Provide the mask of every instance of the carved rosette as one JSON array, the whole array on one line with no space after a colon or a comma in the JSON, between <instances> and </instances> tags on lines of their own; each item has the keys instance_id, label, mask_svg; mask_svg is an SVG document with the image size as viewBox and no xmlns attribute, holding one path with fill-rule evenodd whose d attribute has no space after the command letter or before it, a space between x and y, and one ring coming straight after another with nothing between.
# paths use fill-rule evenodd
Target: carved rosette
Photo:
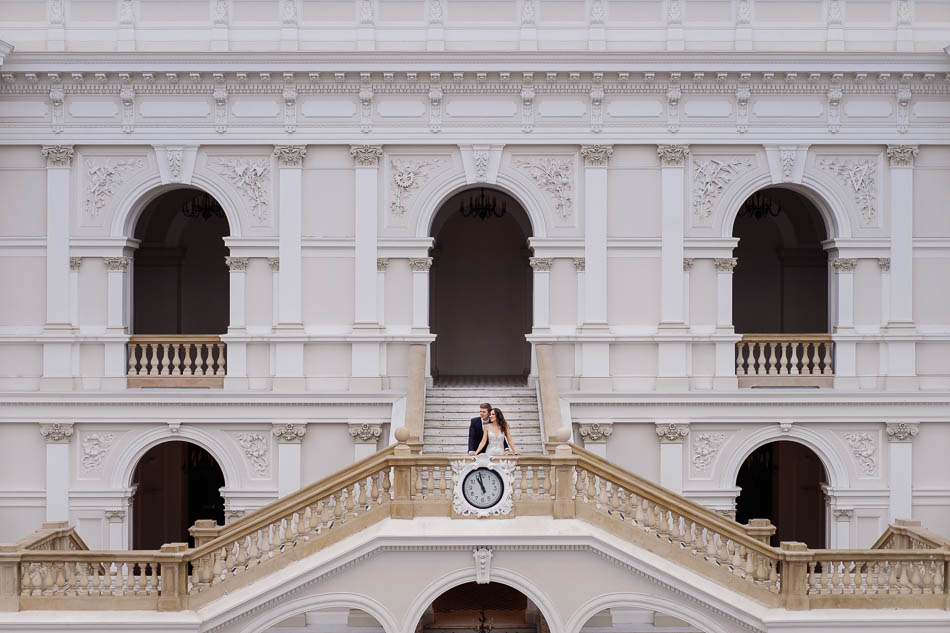
<instances>
[{"instance_id":1,"label":"carved rosette","mask_svg":"<svg viewBox=\"0 0 950 633\"><path fill-rule=\"evenodd\" d=\"M287 423L285 424L275 424L272 433L279 443L287 443L300 444L306 433L306 424L295 424Z\"/></svg>"},{"instance_id":2,"label":"carved rosette","mask_svg":"<svg viewBox=\"0 0 950 633\"><path fill-rule=\"evenodd\" d=\"M107 257L103 259L103 261L106 267L107 271L116 272L127 272L129 268L131 257L120 256L122 257Z\"/></svg>"},{"instance_id":3,"label":"carved rosette","mask_svg":"<svg viewBox=\"0 0 950 633\"><path fill-rule=\"evenodd\" d=\"M586 444L606 443L612 433L612 429L613 423L607 422L600 422L598 423L585 423L579 425L579 431L580 435Z\"/></svg>"},{"instance_id":4,"label":"carved rosette","mask_svg":"<svg viewBox=\"0 0 950 633\"><path fill-rule=\"evenodd\" d=\"M303 145L276 145L273 153L277 157L279 166L284 167L301 167L307 152L307 147Z\"/></svg>"},{"instance_id":5,"label":"carved rosette","mask_svg":"<svg viewBox=\"0 0 950 633\"><path fill-rule=\"evenodd\" d=\"M350 153L354 160L357 167L369 167L376 168L383 153L382 146L378 145L352 145L350 148Z\"/></svg>"},{"instance_id":6,"label":"carved rosette","mask_svg":"<svg viewBox=\"0 0 950 633\"><path fill-rule=\"evenodd\" d=\"M613 146L609 145L582 145L580 151L584 158L586 167L607 167L609 160L613 153Z\"/></svg>"},{"instance_id":7,"label":"carved rosette","mask_svg":"<svg viewBox=\"0 0 950 633\"><path fill-rule=\"evenodd\" d=\"M919 432L918 423L911 423L902 422L898 423L886 423L886 435L889 442L900 443L905 443L912 442Z\"/></svg>"},{"instance_id":8,"label":"carved rosette","mask_svg":"<svg viewBox=\"0 0 950 633\"><path fill-rule=\"evenodd\" d=\"M657 152L661 165L666 166L680 166L684 165L686 160L689 155L689 145L658 145Z\"/></svg>"},{"instance_id":9,"label":"carved rosette","mask_svg":"<svg viewBox=\"0 0 950 633\"><path fill-rule=\"evenodd\" d=\"M249 258L245 257L225 257L225 262L231 272L246 272L248 264Z\"/></svg>"},{"instance_id":10,"label":"carved rosette","mask_svg":"<svg viewBox=\"0 0 950 633\"><path fill-rule=\"evenodd\" d=\"M553 258L547 258L531 257L529 261L531 268L536 272L550 272L553 262Z\"/></svg>"},{"instance_id":11,"label":"carved rosette","mask_svg":"<svg viewBox=\"0 0 950 633\"><path fill-rule=\"evenodd\" d=\"M73 146L59 145L43 146L41 151L43 155L47 160L47 168L69 168L74 154L74 150Z\"/></svg>"},{"instance_id":12,"label":"carved rosette","mask_svg":"<svg viewBox=\"0 0 950 633\"><path fill-rule=\"evenodd\" d=\"M68 443L73 434L73 423L55 423L53 424L40 424L40 433L47 443Z\"/></svg>"},{"instance_id":13,"label":"carved rosette","mask_svg":"<svg viewBox=\"0 0 950 633\"><path fill-rule=\"evenodd\" d=\"M734 257L730 258L720 258L714 259L714 264L717 272L724 273L732 273L735 269L738 263L738 259Z\"/></svg>"},{"instance_id":14,"label":"carved rosette","mask_svg":"<svg viewBox=\"0 0 950 633\"><path fill-rule=\"evenodd\" d=\"M406 216L409 209L409 204L414 194L429 177L429 172L432 168L442 166L444 161L440 159L426 160L415 160L391 159L392 175L392 199L390 205L391 214L396 217Z\"/></svg>"},{"instance_id":15,"label":"carved rosette","mask_svg":"<svg viewBox=\"0 0 950 633\"><path fill-rule=\"evenodd\" d=\"M423 258L411 258L409 261L410 267L413 272L428 272L430 269L432 264L433 258L429 257Z\"/></svg>"},{"instance_id":16,"label":"carved rosette","mask_svg":"<svg viewBox=\"0 0 950 633\"><path fill-rule=\"evenodd\" d=\"M683 444L689 432L689 428L688 424L663 423L656 426L655 430L662 444Z\"/></svg>"},{"instance_id":17,"label":"carved rosette","mask_svg":"<svg viewBox=\"0 0 950 633\"><path fill-rule=\"evenodd\" d=\"M853 273L858 259L850 258L834 258L831 263L835 271L841 273Z\"/></svg>"},{"instance_id":18,"label":"carved rosette","mask_svg":"<svg viewBox=\"0 0 950 633\"><path fill-rule=\"evenodd\" d=\"M361 444L376 444L381 434L382 424L366 423L350 423L348 426L348 432L354 443Z\"/></svg>"},{"instance_id":19,"label":"carved rosette","mask_svg":"<svg viewBox=\"0 0 950 633\"><path fill-rule=\"evenodd\" d=\"M915 158L919 153L918 147L914 145L888 145L886 151L889 161L890 167L914 167Z\"/></svg>"}]
</instances>

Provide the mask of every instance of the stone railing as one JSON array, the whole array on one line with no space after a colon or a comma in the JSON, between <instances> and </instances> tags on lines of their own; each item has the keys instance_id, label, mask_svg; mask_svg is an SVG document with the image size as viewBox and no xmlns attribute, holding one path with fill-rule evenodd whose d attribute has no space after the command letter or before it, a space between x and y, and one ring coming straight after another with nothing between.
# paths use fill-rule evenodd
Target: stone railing
<instances>
[{"instance_id":1,"label":"stone railing","mask_svg":"<svg viewBox=\"0 0 950 633\"><path fill-rule=\"evenodd\" d=\"M889 526L882 535L870 548L875 549L932 549L945 548L950 549L950 539L946 538L921 527L921 521L897 519L894 524Z\"/></svg>"},{"instance_id":2,"label":"stone railing","mask_svg":"<svg viewBox=\"0 0 950 633\"><path fill-rule=\"evenodd\" d=\"M736 372L739 387L793 386L798 387L832 387L834 378L834 345L830 334L742 334L742 340L736 343Z\"/></svg>"},{"instance_id":3,"label":"stone railing","mask_svg":"<svg viewBox=\"0 0 950 633\"><path fill-rule=\"evenodd\" d=\"M76 551L89 549L76 532L74 527L65 522L48 522L43 524L41 529L19 541L14 546L14 550L49 551L60 551L69 550Z\"/></svg>"},{"instance_id":4,"label":"stone railing","mask_svg":"<svg viewBox=\"0 0 950 633\"><path fill-rule=\"evenodd\" d=\"M224 527L201 521L192 530L197 547L170 543L158 551L37 551L8 546L0 547L0 610L35 609L195 609L383 520L431 516L453 517L453 463L468 457L412 454L408 428L396 429L397 444ZM792 609L904 607L949 609L948 575L950 549L808 550L803 543L784 542L776 549L765 542L773 530L765 520L743 526L566 442L566 428L556 434L560 443L551 456L505 457L513 462L513 516L539 516L582 520L767 606Z\"/></svg>"},{"instance_id":5,"label":"stone railing","mask_svg":"<svg viewBox=\"0 0 950 633\"><path fill-rule=\"evenodd\" d=\"M217 335L137 335L131 337L128 343L127 387L178 387L223 388L224 378L226 374L226 346Z\"/></svg>"}]
</instances>

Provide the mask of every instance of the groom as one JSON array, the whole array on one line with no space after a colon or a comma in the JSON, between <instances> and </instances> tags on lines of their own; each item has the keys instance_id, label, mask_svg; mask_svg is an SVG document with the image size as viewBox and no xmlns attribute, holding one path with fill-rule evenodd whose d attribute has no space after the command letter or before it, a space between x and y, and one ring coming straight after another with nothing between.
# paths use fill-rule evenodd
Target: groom
<instances>
[{"instance_id":1,"label":"groom","mask_svg":"<svg viewBox=\"0 0 950 633\"><path fill-rule=\"evenodd\" d=\"M483 427L490 423L490 412L492 408L491 403L485 402L480 405L480 411L479 416L471 419L468 441L468 449L470 452L476 450L482 439L484 432ZM487 441L485 447L483 447L481 452L484 453L487 449ZM505 440L505 449L508 450L507 440Z\"/></svg>"}]
</instances>

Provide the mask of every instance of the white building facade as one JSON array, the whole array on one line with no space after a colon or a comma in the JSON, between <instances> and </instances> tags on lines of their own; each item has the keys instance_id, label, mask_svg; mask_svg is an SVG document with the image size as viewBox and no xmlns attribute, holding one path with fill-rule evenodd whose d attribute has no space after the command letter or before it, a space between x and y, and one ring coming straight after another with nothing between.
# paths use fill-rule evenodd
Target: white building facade
<instances>
[{"instance_id":1,"label":"white building facade","mask_svg":"<svg viewBox=\"0 0 950 633\"><path fill-rule=\"evenodd\" d=\"M19 0L0 3L0 116L0 541L16 541L46 521L69 521L93 549L137 549L148 540L133 518L148 486L191 484L166 474L147 484L137 467L151 450L170 443L198 447L176 457L194 464L211 457L218 468L222 519L230 521L384 448L412 413L412 351L423 345L427 390L476 386L464 422L501 389L539 390L540 345L550 354L561 419L579 445L729 517L756 511L742 508L740 474L756 479L755 459L785 460L786 473L761 492L809 516L815 547L868 548L894 519L916 519L938 534L950 535L950 336L950 215L950 6L938 0L726 0L316 1ZM788 468L811 459L815 480L793 482ZM554 414L544 410L541 437L553 434ZM763 448L780 443L796 454L784 457Z\"/></svg>"}]
</instances>

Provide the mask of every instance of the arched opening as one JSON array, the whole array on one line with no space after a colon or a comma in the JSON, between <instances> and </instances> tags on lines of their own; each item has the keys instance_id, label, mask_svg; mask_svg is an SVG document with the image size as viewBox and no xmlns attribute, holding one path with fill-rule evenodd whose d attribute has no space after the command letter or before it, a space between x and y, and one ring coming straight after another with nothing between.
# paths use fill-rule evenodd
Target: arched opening
<instances>
[{"instance_id":1,"label":"arched opening","mask_svg":"<svg viewBox=\"0 0 950 633\"><path fill-rule=\"evenodd\" d=\"M769 518L776 529L771 542L776 546L782 541L800 541L815 549L826 548L826 506L822 484L828 484L827 474L819 457L806 446L794 441L775 441L758 447L744 461L737 474L736 485L742 490L736 502L736 521L744 524L755 518Z\"/></svg>"},{"instance_id":2,"label":"arched opening","mask_svg":"<svg viewBox=\"0 0 950 633\"><path fill-rule=\"evenodd\" d=\"M453 587L440 595L429 605L416 628L417 633L453 633L464 630L479 633L490 633L493 629L509 633L543 633L549 630L543 615L534 603L522 592L507 585L495 582L481 584L470 582Z\"/></svg>"},{"instance_id":3,"label":"arched opening","mask_svg":"<svg viewBox=\"0 0 950 633\"><path fill-rule=\"evenodd\" d=\"M374 616L358 608L331 608L314 609L291 616L267 628L267 632L283 633L384 633L385 629Z\"/></svg>"},{"instance_id":4,"label":"arched opening","mask_svg":"<svg viewBox=\"0 0 950 633\"><path fill-rule=\"evenodd\" d=\"M589 618L581 628L579 633L657 633L663 631L679 633L706 633L706 632L673 615L650 608L642 607L615 607L600 611Z\"/></svg>"},{"instance_id":5,"label":"arched opening","mask_svg":"<svg viewBox=\"0 0 950 633\"><path fill-rule=\"evenodd\" d=\"M444 203L432 223L431 234L434 238L433 263L430 272L430 325L437 337L432 347L431 370L437 383L472 377L490 377L507 379L523 384L530 370L530 346L524 337L532 328L532 277L528 239L532 234L530 221L525 211L515 199L501 191L479 187L459 192Z\"/></svg>"},{"instance_id":6,"label":"arched opening","mask_svg":"<svg viewBox=\"0 0 950 633\"><path fill-rule=\"evenodd\" d=\"M147 451L137 463L132 476L132 483L135 489L132 512L132 549L158 549L164 543L187 542L193 547L194 541L187 530L199 519L214 519L220 524L224 524L224 501L219 491L225 484L224 474L214 457L205 449L189 442L173 441L158 444Z\"/></svg>"},{"instance_id":7,"label":"arched opening","mask_svg":"<svg viewBox=\"0 0 950 633\"><path fill-rule=\"evenodd\" d=\"M217 201L207 193L195 189L181 188L160 195L148 204L135 224L134 237L141 242L134 256L133 273L132 330L134 334L155 335L184 334L224 334L229 325L229 287L228 268L225 262L228 251L223 240L229 233L229 225L223 210Z\"/></svg>"}]
</instances>

